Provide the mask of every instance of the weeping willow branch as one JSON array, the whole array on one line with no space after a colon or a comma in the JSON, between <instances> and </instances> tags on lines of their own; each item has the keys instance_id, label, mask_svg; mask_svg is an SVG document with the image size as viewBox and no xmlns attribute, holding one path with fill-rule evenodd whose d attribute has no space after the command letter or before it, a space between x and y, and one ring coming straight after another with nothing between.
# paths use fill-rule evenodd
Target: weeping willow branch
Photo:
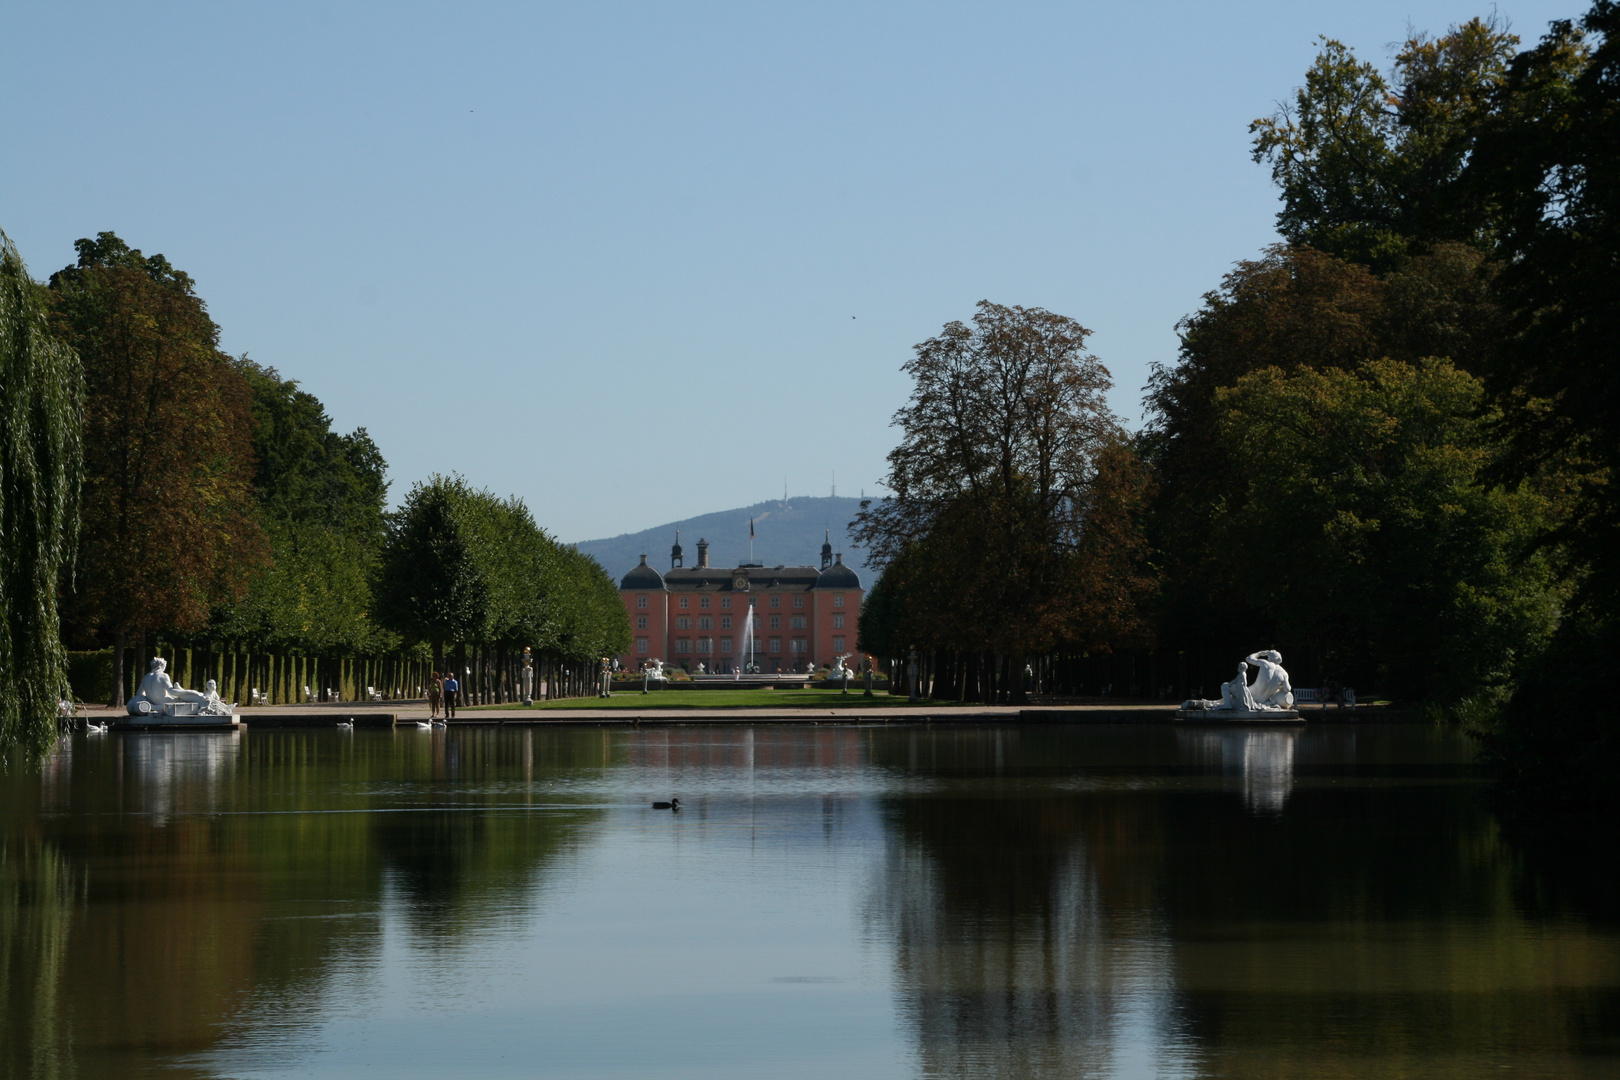
<instances>
[{"instance_id":1,"label":"weeping willow branch","mask_svg":"<svg viewBox=\"0 0 1620 1080\"><path fill-rule=\"evenodd\" d=\"M58 699L67 692L66 659L59 633L57 594L60 571L71 563L77 538L77 507L82 474L83 372L76 353L50 334L41 288L32 281L11 239L0 231L0 753L16 749L39 751L49 746L58 732Z\"/></svg>"}]
</instances>

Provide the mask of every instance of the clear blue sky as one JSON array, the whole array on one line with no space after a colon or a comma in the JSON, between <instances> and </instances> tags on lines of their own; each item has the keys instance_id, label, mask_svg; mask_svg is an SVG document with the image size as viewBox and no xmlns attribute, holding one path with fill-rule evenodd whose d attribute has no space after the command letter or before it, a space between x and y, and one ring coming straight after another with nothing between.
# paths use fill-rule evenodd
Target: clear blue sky
<instances>
[{"instance_id":1,"label":"clear blue sky","mask_svg":"<svg viewBox=\"0 0 1620 1080\"><path fill-rule=\"evenodd\" d=\"M898 370L912 346L983 299L1045 307L1080 319L1115 379L1114 407L1135 427L1149 363L1174 359L1174 325L1231 266L1274 240L1275 194L1265 169L1249 162L1247 126L1297 87L1323 33L1383 64L1408 27L1436 32L1491 8L1421 0L1344 3L791 4L10 3L0 11L0 220L40 279L74 259L73 240L107 229L190 272L224 332L224 347L276 367L321 397L341 429L368 426L390 463L395 497L432 471L451 471L526 502L565 541L605 536L780 494L826 494L836 471L840 495L875 490L908 387ZM1586 3L1511 2L1496 9L1529 42Z\"/></svg>"}]
</instances>

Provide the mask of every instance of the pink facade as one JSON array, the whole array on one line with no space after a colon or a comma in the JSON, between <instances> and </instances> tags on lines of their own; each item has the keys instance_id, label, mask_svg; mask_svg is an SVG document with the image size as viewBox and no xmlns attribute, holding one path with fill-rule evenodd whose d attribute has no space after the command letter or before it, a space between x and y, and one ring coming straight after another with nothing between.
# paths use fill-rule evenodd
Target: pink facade
<instances>
[{"instance_id":1,"label":"pink facade","mask_svg":"<svg viewBox=\"0 0 1620 1080\"><path fill-rule=\"evenodd\" d=\"M672 550L670 570L660 575L645 558L621 580L621 593L632 628L632 650L618 658L628 670L637 670L651 659L692 672L732 673L748 659L764 673L811 672L843 653L855 653L861 602L864 595L858 576L825 543L820 566L767 566L746 564L733 568L709 567L706 541L699 541L697 566L685 567L679 542ZM749 657L746 624L752 604L754 651Z\"/></svg>"}]
</instances>

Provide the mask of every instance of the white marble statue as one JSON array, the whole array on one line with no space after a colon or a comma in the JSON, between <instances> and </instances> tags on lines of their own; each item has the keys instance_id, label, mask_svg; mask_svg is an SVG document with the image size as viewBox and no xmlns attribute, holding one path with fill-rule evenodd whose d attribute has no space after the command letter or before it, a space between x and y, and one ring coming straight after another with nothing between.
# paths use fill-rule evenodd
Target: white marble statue
<instances>
[{"instance_id":1,"label":"white marble statue","mask_svg":"<svg viewBox=\"0 0 1620 1080\"><path fill-rule=\"evenodd\" d=\"M160 657L154 657L150 663L148 672L143 677L135 695L125 704L130 715L152 714L161 715L166 711L174 685L166 670L166 661Z\"/></svg>"},{"instance_id":2,"label":"white marble statue","mask_svg":"<svg viewBox=\"0 0 1620 1080\"><path fill-rule=\"evenodd\" d=\"M1287 671L1280 666L1281 654L1275 650L1265 650L1248 656L1247 662L1256 668L1256 675L1249 691L1255 705L1261 708L1272 708L1285 709L1293 707L1294 699Z\"/></svg>"},{"instance_id":3,"label":"white marble statue","mask_svg":"<svg viewBox=\"0 0 1620 1080\"><path fill-rule=\"evenodd\" d=\"M644 672L649 679L657 681L666 681L667 677L664 672L664 665L662 660L654 660L644 662L643 667Z\"/></svg>"},{"instance_id":4,"label":"white marble statue","mask_svg":"<svg viewBox=\"0 0 1620 1080\"><path fill-rule=\"evenodd\" d=\"M1190 699L1182 705L1184 711L1223 711L1250 713L1284 711L1292 709L1294 700L1287 672L1280 665L1281 656L1276 650L1264 650L1251 655L1239 663L1235 679L1222 684L1220 700ZM1247 680L1251 664L1257 670L1253 684Z\"/></svg>"},{"instance_id":5,"label":"white marble statue","mask_svg":"<svg viewBox=\"0 0 1620 1080\"><path fill-rule=\"evenodd\" d=\"M843 662L852 654L846 653L837 656L828 675L829 681L842 681L847 680L852 676L850 671Z\"/></svg>"},{"instance_id":6,"label":"white marble statue","mask_svg":"<svg viewBox=\"0 0 1620 1080\"><path fill-rule=\"evenodd\" d=\"M217 693L217 680L207 679L204 691L189 690L174 683L166 672L166 660L156 656L150 663L148 673L144 676L135 696L126 703L129 715L171 716L183 714L229 716L234 714L234 705L222 701Z\"/></svg>"}]
</instances>

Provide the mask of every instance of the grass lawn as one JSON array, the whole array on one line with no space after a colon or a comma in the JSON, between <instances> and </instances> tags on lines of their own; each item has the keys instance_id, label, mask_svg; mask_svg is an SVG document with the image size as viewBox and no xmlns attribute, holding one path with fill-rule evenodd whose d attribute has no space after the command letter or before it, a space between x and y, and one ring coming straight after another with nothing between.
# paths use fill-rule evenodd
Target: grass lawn
<instances>
[{"instance_id":1,"label":"grass lawn","mask_svg":"<svg viewBox=\"0 0 1620 1080\"><path fill-rule=\"evenodd\" d=\"M514 704L458 707L458 713L494 709L632 709L640 711L662 709L697 709L706 710L752 708L786 709L791 708L826 709L843 707L869 709L908 705L907 697L875 692L873 698L864 698L860 690L852 688L848 695L831 689L661 690L643 694L637 689L615 689L612 697L605 699L592 697L539 701L532 706ZM932 707L955 707L959 702L924 700L919 703Z\"/></svg>"}]
</instances>

